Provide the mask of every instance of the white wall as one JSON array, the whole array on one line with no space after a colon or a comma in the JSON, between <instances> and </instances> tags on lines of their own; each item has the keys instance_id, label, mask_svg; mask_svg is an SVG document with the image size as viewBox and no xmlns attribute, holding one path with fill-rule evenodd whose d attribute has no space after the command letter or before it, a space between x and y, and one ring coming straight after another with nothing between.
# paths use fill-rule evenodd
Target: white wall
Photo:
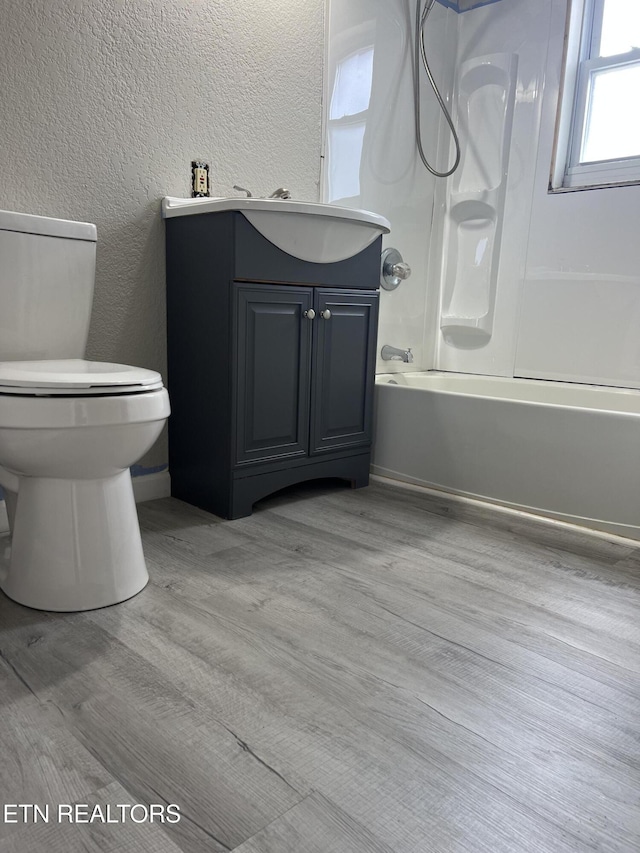
<instances>
[{"instance_id":1,"label":"white wall","mask_svg":"<svg viewBox=\"0 0 640 853\"><path fill-rule=\"evenodd\" d=\"M640 186L549 194L548 189L560 80L567 0L508 0L460 14L458 64L471 57L501 51L512 51L518 54L518 82L499 273L494 332L489 342L481 348L465 349L448 345L435 329L437 345L436 366L444 370L564 380L640 388L640 252L637 239Z\"/></svg>"},{"instance_id":2,"label":"white wall","mask_svg":"<svg viewBox=\"0 0 640 853\"><path fill-rule=\"evenodd\" d=\"M285 184L297 198L317 201L320 159L324 0L272 0L268 3L215 0L0 0L0 119L2 123L0 208L95 222L98 227L97 281L88 357L166 370L164 287L164 238L158 203L163 195L189 196L190 160L201 157L210 163L214 194L231 195L234 182L265 194ZM160 442L143 462L151 466L166 463L166 443Z\"/></svg>"},{"instance_id":3,"label":"white wall","mask_svg":"<svg viewBox=\"0 0 640 853\"><path fill-rule=\"evenodd\" d=\"M434 343L425 333L425 316L433 307L427 301L430 247L432 236L436 239L440 222L432 220L435 180L419 161L415 146L412 78L413 24L416 3L407 0L329 0L327 83L327 108L330 106L335 71L340 61L360 48L374 47L373 81L361 159L357 165L360 182L359 192L348 197L332 196L325 184L323 200L371 210L387 217L391 224L391 234L384 238L384 246L396 247L413 269L412 276L393 292L381 291L378 349L384 344L413 349L415 360L413 365L377 360L377 372L430 368ZM455 63L456 14L437 3L428 21L427 44L435 76L441 81L444 95L450 93ZM448 151L442 151L440 113L431 92L424 88L422 96L422 124L425 151L437 168L444 169ZM329 146L325 153L325 172L330 169L334 154Z\"/></svg>"},{"instance_id":4,"label":"white wall","mask_svg":"<svg viewBox=\"0 0 640 853\"><path fill-rule=\"evenodd\" d=\"M542 121L539 139L536 179L532 199L529 237L514 371L516 375L622 386L640 387L640 244L638 240L638 212L640 208L640 186L632 186L554 194L547 193L561 68L566 0L553 0L552 34L544 84Z\"/></svg>"}]
</instances>

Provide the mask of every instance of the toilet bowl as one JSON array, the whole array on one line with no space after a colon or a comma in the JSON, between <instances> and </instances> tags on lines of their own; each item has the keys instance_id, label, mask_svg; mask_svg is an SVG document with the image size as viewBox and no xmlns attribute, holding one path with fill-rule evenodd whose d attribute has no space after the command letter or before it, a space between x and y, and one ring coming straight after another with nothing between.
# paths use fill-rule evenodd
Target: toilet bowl
<instances>
[{"instance_id":1,"label":"toilet bowl","mask_svg":"<svg viewBox=\"0 0 640 853\"><path fill-rule=\"evenodd\" d=\"M137 594L148 582L129 468L155 443L169 414L168 394L158 373L140 368L74 359L0 362L0 483L8 492L12 533L10 562L0 570L0 588L12 599L31 608L55 611L89 610L117 603Z\"/></svg>"},{"instance_id":2,"label":"toilet bowl","mask_svg":"<svg viewBox=\"0 0 640 853\"><path fill-rule=\"evenodd\" d=\"M57 611L89 610L120 602L139 592L148 582L129 468L147 452L157 438L169 414L169 399L158 372L124 365L87 361L85 355L94 295L97 232L94 224L0 210L0 486L4 490L11 535L9 558L0 552L0 589L17 602L37 609Z\"/></svg>"}]
</instances>

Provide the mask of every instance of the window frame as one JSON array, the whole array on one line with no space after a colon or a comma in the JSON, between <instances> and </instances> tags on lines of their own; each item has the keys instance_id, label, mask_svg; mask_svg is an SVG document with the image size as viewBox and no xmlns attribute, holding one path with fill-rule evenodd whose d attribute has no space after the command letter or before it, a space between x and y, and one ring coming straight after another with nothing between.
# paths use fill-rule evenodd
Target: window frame
<instances>
[{"instance_id":1,"label":"window frame","mask_svg":"<svg viewBox=\"0 0 640 853\"><path fill-rule=\"evenodd\" d=\"M581 162L580 157L588 115L591 78L594 72L623 67L627 65L640 66L640 49L606 57L594 56L600 46L605 0L572 0L568 11L563 74L557 124L555 154L549 189L553 191L567 191L640 184L640 156Z\"/></svg>"}]
</instances>

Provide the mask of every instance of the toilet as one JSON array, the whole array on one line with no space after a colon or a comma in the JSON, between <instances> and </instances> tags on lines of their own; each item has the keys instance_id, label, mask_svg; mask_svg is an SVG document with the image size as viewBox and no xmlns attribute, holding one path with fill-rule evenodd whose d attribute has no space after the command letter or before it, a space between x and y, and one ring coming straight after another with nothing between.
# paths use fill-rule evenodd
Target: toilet
<instances>
[{"instance_id":1,"label":"toilet","mask_svg":"<svg viewBox=\"0 0 640 853\"><path fill-rule=\"evenodd\" d=\"M93 298L97 233L92 224L0 210L0 486L4 490L11 535L10 554L0 562L0 588L10 599L32 608L51 611L91 610L124 601L143 589L148 580L129 468L155 443L170 412L168 395L159 372L123 365L84 360Z\"/></svg>"}]
</instances>

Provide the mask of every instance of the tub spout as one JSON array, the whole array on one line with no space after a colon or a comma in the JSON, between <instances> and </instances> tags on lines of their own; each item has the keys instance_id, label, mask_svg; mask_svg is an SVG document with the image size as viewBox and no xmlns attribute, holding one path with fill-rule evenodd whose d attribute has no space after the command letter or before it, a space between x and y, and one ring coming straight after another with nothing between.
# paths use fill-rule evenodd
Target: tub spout
<instances>
[{"instance_id":1,"label":"tub spout","mask_svg":"<svg viewBox=\"0 0 640 853\"><path fill-rule=\"evenodd\" d=\"M384 345L381 350L381 358L384 360L400 360L406 363L413 363L414 360L411 348L403 349L398 348L388 345Z\"/></svg>"}]
</instances>

